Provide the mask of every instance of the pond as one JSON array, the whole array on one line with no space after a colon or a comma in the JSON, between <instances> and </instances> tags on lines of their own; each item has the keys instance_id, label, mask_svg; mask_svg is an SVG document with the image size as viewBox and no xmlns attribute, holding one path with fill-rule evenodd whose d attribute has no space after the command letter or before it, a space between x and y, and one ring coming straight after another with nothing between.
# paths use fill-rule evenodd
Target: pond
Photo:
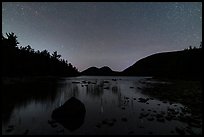
<instances>
[{"instance_id":1,"label":"pond","mask_svg":"<svg viewBox=\"0 0 204 137\"><path fill-rule=\"evenodd\" d=\"M78 77L60 78L56 80L50 79L39 79L29 82L23 82L16 84L10 84L3 87L3 108L2 135L17 135L21 134L36 135L68 135L70 134L79 135L145 135L154 134L159 135L194 134L202 134L202 128L200 127L189 126L189 124L184 121L179 120L178 117L187 116L191 116L190 112L182 113L183 110L187 110L187 107L181 104L173 102L163 101L152 97L142 93L142 87L145 86L144 81L148 81L152 78L146 77L125 77L113 76L115 77L107 76L82 76ZM81 123L78 123L77 128L72 130L64 126L59 122L55 121L52 117L53 111L61 106L72 97L74 97L82 103L85 107L85 114Z\"/></svg>"}]
</instances>

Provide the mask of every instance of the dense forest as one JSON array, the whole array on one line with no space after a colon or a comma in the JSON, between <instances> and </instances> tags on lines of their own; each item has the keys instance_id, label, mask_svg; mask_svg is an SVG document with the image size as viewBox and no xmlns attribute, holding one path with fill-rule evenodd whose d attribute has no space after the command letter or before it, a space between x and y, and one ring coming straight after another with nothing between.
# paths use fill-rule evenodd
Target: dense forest
<instances>
[{"instance_id":1,"label":"dense forest","mask_svg":"<svg viewBox=\"0 0 204 137\"><path fill-rule=\"evenodd\" d=\"M25 47L19 46L19 43L17 39L17 37L13 32L11 33L6 33L6 38L2 33L2 43L0 51L1 51L1 75L4 76L75 76L79 75L79 73L76 67L72 66L72 64L67 62L67 60L61 59L61 55L59 55L56 50L51 54L46 50L41 51L32 49L30 45L29 45Z\"/></svg>"}]
</instances>

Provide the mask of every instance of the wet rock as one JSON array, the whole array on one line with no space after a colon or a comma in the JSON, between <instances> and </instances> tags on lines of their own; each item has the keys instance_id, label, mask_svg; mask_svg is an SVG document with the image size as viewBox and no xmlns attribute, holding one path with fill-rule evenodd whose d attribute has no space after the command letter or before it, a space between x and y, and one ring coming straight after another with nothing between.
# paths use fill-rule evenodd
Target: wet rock
<instances>
[{"instance_id":1,"label":"wet rock","mask_svg":"<svg viewBox=\"0 0 204 137\"><path fill-rule=\"evenodd\" d=\"M74 81L71 83L76 84L80 83L81 82Z\"/></svg>"},{"instance_id":2,"label":"wet rock","mask_svg":"<svg viewBox=\"0 0 204 137\"><path fill-rule=\"evenodd\" d=\"M109 87L105 87L102 89L111 89Z\"/></svg>"},{"instance_id":3,"label":"wet rock","mask_svg":"<svg viewBox=\"0 0 204 137\"><path fill-rule=\"evenodd\" d=\"M5 131L8 132L8 133L13 131L13 128L10 128Z\"/></svg>"},{"instance_id":4,"label":"wet rock","mask_svg":"<svg viewBox=\"0 0 204 137\"><path fill-rule=\"evenodd\" d=\"M181 135L185 135L185 131L183 129L176 127L175 129L177 133Z\"/></svg>"},{"instance_id":5,"label":"wet rock","mask_svg":"<svg viewBox=\"0 0 204 137\"><path fill-rule=\"evenodd\" d=\"M150 99L141 98L137 98L140 100L137 102L145 103Z\"/></svg>"},{"instance_id":6,"label":"wet rock","mask_svg":"<svg viewBox=\"0 0 204 137\"><path fill-rule=\"evenodd\" d=\"M53 128L57 127L57 125L55 124L51 124L52 129Z\"/></svg>"},{"instance_id":7,"label":"wet rock","mask_svg":"<svg viewBox=\"0 0 204 137\"><path fill-rule=\"evenodd\" d=\"M124 122L128 121L127 120L127 118L123 117L120 119Z\"/></svg>"},{"instance_id":8,"label":"wet rock","mask_svg":"<svg viewBox=\"0 0 204 137\"><path fill-rule=\"evenodd\" d=\"M73 131L77 129L83 124L86 111L85 108L84 104L80 101L74 97L72 97L61 106L53 111L52 114L52 118L62 125L63 126L71 131ZM52 127L54 126L52 123Z\"/></svg>"},{"instance_id":9,"label":"wet rock","mask_svg":"<svg viewBox=\"0 0 204 137\"><path fill-rule=\"evenodd\" d=\"M140 113L140 116L145 117L146 117L151 113Z\"/></svg>"},{"instance_id":10,"label":"wet rock","mask_svg":"<svg viewBox=\"0 0 204 137\"><path fill-rule=\"evenodd\" d=\"M48 120L48 123L51 124L51 125L56 123L56 121L52 120Z\"/></svg>"},{"instance_id":11,"label":"wet rock","mask_svg":"<svg viewBox=\"0 0 204 137\"><path fill-rule=\"evenodd\" d=\"M28 129L22 134L27 135L29 131L29 130Z\"/></svg>"},{"instance_id":12,"label":"wet rock","mask_svg":"<svg viewBox=\"0 0 204 137\"><path fill-rule=\"evenodd\" d=\"M114 122L118 121L114 118L111 120Z\"/></svg>"},{"instance_id":13,"label":"wet rock","mask_svg":"<svg viewBox=\"0 0 204 137\"><path fill-rule=\"evenodd\" d=\"M149 131L148 134L153 134L153 132Z\"/></svg>"},{"instance_id":14,"label":"wet rock","mask_svg":"<svg viewBox=\"0 0 204 137\"><path fill-rule=\"evenodd\" d=\"M169 115L165 117L166 120L171 121L173 117Z\"/></svg>"},{"instance_id":15,"label":"wet rock","mask_svg":"<svg viewBox=\"0 0 204 137\"><path fill-rule=\"evenodd\" d=\"M14 128L14 125L8 125L8 128Z\"/></svg>"},{"instance_id":16,"label":"wet rock","mask_svg":"<svg viewBox=\"0 0 204 137\"><path fill-rule=\"evenodd\" d=\"M144 126L139 126L139 128L144 128Z\"/></svg>"},{"instance_id":17,"label":"wet rock","mask_svg":"<svg viewBox=\"0 0 204 137\"><path fill-rule=\"evenodd\" d=\"M57 130L57 133L64 133L64 129L59 129L61 130Z\"/></svg>"},{"instance_id":18,"label":"wet rock","mask_svg":"<svg viewBox=\"0 0 204 137\"><path fill-rule=\"evenodd\" d=\"M171 129L170 133L174 133L173 129L172 131Z\"/></svg>"},{"instance_id":19,"label":"wet rock","mask_svg":"<svg viewBox=\"0 0 204 137\"><path fill-rule=\"evenodd\" d=\"M142 119L144 117L140 116L139 115L139 119Z\"/></svg>"},{"instance_id":20,"label":"wet rock","mask_svg":"<svg viewBox=\"0 0 204 137\"><path fill-rule=\"evenodd\" d=\"M155 110L152 111L155 113L157 113L157 111Z\"/></svg>"},{"instance_id":21,"label":"wet rock","mask_svg":"<svg viewBox=\"0 0 204 137\"><path fill-rule=\"evenodd\" d=\"M192 129L186 129L185 131L189 133L191 135L196 135L193 131Z\"/></svg>"},{"instance_id":22,"label":"wet rock","mask_svg":"<svg viewBox=\"0 0 204 137\"><path fill-rule=\"evenodd\" d=\"M155 119L152 117L147 118L148 121L153 121Z\"/></svg>"},{"instance_id":23,"label":"wet rock","mask_svg":"<svg viewBox=\"0 0 204 137\"><path fill-rule=\"evenodd\" d=\"M166 104L167 102L168 101L164 101L162 102Z\"/></svg>"},{"instance_id":24,"label":"wet rock","mask_svg":"<svg viewBox=\"0 0 204 137\"><path fill-rule=\"evenodd\" d=\"M159 112L163 115L166 113L163 111Z\"/></svg>"},{"instance_id":25,"label":"wet rock","mask_svg":"<svg viewBox=\"0 0 204 137\"><path fill-rule=\"evenodd\" d=\"M103 81L103 83L109 83L109 81Z\"/></svg>"},{"instance_id":26,"label":"wet rock","mask_svg":"<svg viewBox=\"0 0 204 137\"><path fill-rule=\"evenodd\" d=\"M97 124L96 126L97 128L101 128L101 124Z\"/></svg>"},{"instance_id":27,"label":"wet rock","mask_svg":"<svg viewBox=\"0 0 204 137\"><path fill-rule=\"evenodd\" d=\"M203 126L199 123L201 122L194 121L190 121L192 122L188 122L189 126L199 128L201 128Z\"/></svg>"},{"instance_id":28,"label":"wet rock","mask_svg":"<svg viewBox=\"0 0 204 137\"><path fill-rule=\"evenodd\" d=\"M137 87L137 89L141 90L141 87Z\"/></svg>"},{"instance_id":29,"label":"wet rock","mask_svg":"<svg viewBox=\"0 0 204 137\"><path fill-rule=\"evenodd\" d=\"M129 131L128 134L134 134L134 131Z\"/></svg>"},{"instance_id":30,"label":"wet rock","mask_svg":"<svg viewBox=\"0 0 204 137\"><path fill-rule=\"evenodd\" d=\"M110 126L113 126L116 121L116 119L112 118L114 119L106 119L102 121L102 124ZM99 128L100 125L101 124L97 124Z\"/></svg>"},{"instance_id":31,"label":"wet rock","mask_svg":"<svg viewBox=\"0 0 204 137\"><path fill-rule=\"evenodd\" d=\"M8 132L8 133L13 131L14 130L14 126L13 125L9 125L7 130L5 131Z\"/></svg>"},{"instance_id":32,"label":"wet rock","mask_svg":"<svg viewBox=\"0 0 204 137\"><path fill-rule=\"evenodd\" d=\"M113 126L115 124L113 122L109 122L108 124L109 126Z\"/></svg>"},{"instance_id":33,"label":"wet rock","mask_svg":"<svg viewBox=\"0 0 204 137\"><path fill-rule=\"evenodd\" d=\"M157 121L160 122L164 122L166 121L162 118L158 118Z\"/></svg>"},{"instance_id":34,"label":"wet rock","mask_svg":"<svg viewBox=\"0 0 204 137\"><path fill-rule=\"evenodd\" d=\"M102 124L108 124L108 119L106 119L102 121Z\"/></svg>"}]
</instances>

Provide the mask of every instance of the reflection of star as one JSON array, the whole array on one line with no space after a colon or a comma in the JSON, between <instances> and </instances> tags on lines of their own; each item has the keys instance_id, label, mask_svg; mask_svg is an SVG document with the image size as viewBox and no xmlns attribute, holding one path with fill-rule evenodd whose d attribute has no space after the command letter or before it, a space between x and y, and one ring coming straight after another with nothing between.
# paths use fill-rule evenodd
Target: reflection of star
<instances>
[{"instance_id":1,"label":"reflection of star","mask_svg":"<svg viewBox=\"0 0 204 137\"><path fill-rule=\"evenodd\" d=\"M38 11L35 11L35 15L37 16L38 15Z\"/></svg>"}]
</instances>

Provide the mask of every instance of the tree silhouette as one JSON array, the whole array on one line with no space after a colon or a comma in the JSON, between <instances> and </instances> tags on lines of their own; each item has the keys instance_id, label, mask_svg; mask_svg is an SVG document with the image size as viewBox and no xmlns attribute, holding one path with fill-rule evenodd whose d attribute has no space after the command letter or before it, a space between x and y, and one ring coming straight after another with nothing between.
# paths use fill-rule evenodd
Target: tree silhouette
<instances>
[{"instance_id":1,"label":"tree silhouette","mask_svg":"<svg viewBox=\"0 0 204 137\"><path fill-rule=\"evenodd\" d=\"M41 51L38 50L36 51L29 45L25 47L20 46L19 48L18 46L19 42L17 41L17 37L13 32L11 33L6 33L7 38L2 35L2 46L0 46L2 66L1 76L17 76L22 75L20 76L29 75L43 75L64 76L75 76L79 75L79 73L77 69L71 65L71 63L68 64L67 60L61 59L60 60L61 55L58 54L55 50L51 56L48 50L47 52L46 48L45 50Z\"/></svg>"},{"instance_id":2,"label":"tree silhouette","mask_svg":"<svg viewBox=\"0 0 204 137\"><path fill-rule=\"evenodd\" d=\"M7 42L8 46L17 47L17 46L19 43L17 40L17 36L12 32L10 33L6 33L7 39L8 44Z\"/></svg>"},{"instance_id":3,"label":"tree silhouette","mask_svg":"<svg viewBox=\"0 0 204 137\"><path fill-rule=\"evenodd\" d=\"M58 59L62 56L60 55L59 54L58 56L57 51L54 51L52 55L52 56L54 59Z\"/></svg>"}]
</instances>

